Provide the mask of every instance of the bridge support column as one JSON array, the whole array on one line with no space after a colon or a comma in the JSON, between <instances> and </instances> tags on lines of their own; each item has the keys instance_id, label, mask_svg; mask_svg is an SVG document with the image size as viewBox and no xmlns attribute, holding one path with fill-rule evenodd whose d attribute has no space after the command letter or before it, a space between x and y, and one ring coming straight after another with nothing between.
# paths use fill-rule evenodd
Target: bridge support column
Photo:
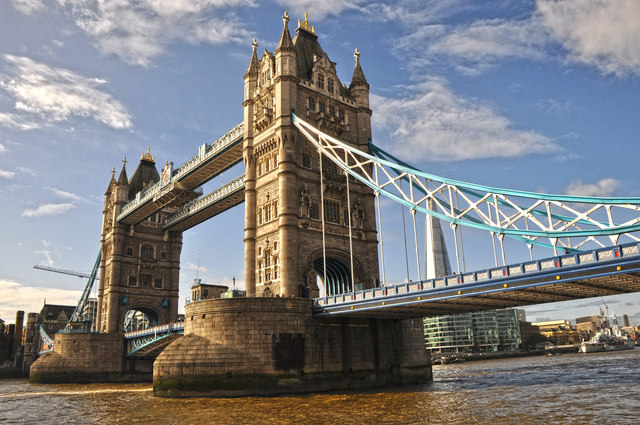
<instances>
[{"instance_id":1,"label":"bridge support column","mask_svg":"<svg viewBox=\"0 0 640 425\"><path fill-rule=\"evenodd\" d=\"M236 396L272 395L286 393L296 393L426 382L431 379L430 357L424 346L421 322L386 319L319 318L311 316L311 300L298 298L256 298L212 299L189 303L185 312L185 335L168 346L157 358L154 364L154 395L171 397Z\"/></svg>"}]
</instances>

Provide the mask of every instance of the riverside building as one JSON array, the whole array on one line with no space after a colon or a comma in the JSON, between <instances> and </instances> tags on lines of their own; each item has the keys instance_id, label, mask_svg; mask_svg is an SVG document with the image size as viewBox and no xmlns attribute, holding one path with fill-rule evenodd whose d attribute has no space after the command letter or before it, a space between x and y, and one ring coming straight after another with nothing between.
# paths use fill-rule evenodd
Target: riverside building
<instances>
[{"instance_id":1,"label":"riverside building","mask_svg":"<svg viewBox=\"0 0 640 425\"><path fill-rule=\"evenodd\" d=\"M424 323L425 346L432 352L486 352L509 351L517 350L521 347L522 339L519 323L519 311L515 309L506 309L504 310L494 310L433 317L423 319Z\"/></svg>"}]
</instances>

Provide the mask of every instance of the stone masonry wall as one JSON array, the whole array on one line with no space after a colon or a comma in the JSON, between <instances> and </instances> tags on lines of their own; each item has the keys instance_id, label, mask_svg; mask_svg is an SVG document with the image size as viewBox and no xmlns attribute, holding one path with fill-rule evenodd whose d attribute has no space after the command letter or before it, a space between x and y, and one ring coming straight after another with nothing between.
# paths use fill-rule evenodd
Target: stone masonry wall
<instances>
[{"instance_id":1,"label":"stone masonry wall","mask_svg":"<svg viewBox=\"0 0 640 425\"><path fill-rule=\"evenodd\" d=\"M186 307L184 336L167 347L154 362L154 390L156 395L169 396L228 396L265 395L375 386L426 381L431 378L430 360L424 347L421 322L374 319L325 319L311 316L311 300L298 298L257 298L216 299L193 302Z\"/></svg>"},{"instance_id":2,"label":"stone masonry wall","mask_svg":"<svg viewBox=\"0 0 640 425\"><path fill-rule=\"evenodd\" d=\"M54 338L54 351L46 354L31 365L30 382L83 382L120 380L122 376L125 346L123 334L67 334L57 333Z\"/></svg>"}]
</instances>

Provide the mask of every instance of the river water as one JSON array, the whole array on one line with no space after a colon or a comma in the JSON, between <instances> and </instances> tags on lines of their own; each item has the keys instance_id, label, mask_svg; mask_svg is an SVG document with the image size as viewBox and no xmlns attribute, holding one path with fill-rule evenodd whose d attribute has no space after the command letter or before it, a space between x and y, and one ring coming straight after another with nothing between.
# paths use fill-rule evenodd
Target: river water
<instances>
[{"instance_id":1,"label":"river water","mask_svg":"<svg viewBox=\"0 0 640 425\"><path fill-rule=\"evenodd\" d=\"M345 392L262 398L214 399L210 398L182 399L153 398L150 384L31 385L25 380L0 380L0 423L115 424L448 424L640 424L640 349L608 353L573 354L480 361L433 367L434 381L426 385L359 392Z\"/></svg>"}]
</instances>

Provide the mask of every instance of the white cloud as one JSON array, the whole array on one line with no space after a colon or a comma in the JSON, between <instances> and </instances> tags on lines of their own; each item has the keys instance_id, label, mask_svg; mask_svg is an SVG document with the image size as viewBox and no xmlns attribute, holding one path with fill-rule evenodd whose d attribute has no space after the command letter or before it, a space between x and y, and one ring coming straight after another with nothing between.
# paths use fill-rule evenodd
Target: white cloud
<instances>
[{"instance_id":1,"label":"white cloud","mask_svg":"<svg viewBox=\"0 0 640 425\"><path fill-rule=\"evenodd\" d=\"M0 144L0 153L4 153L7 152L8 149L2 144Z\"/></svg>"},{"instance_id":2,"label":"white cloud","mask_svg":"<svg viewBox=\"0 0 640 425\"><path fill-rule=\"evenodd\" d=\"M15 8L23 13L27 14L31 14L42 9L43 9L44 5L43 0L11 0Z\"/></svg>"},{"instance_id":3,"label":"white cloud","mask_svg":"<svg viewBox=\"0 0 640 425\"><path fill-rule=\"evenodd\" d=\"M440 27L442 34L432 33L434 39L428 43L425 51L428 56L448 56L455 57L458 61L458 69L470 73L482 70L494 62L502 59L525 58L535 60L545 59L544 46L548 38L536 20L528 19L519 21L511 20L494 19L473 22L469 25L452 28ZM426 32L424 36L430 35Z\"/></svg>"},{"instance_id":4,"label":"white cloud","mask_svg":"<svg viewBox=\"0 0 640 425\"><path fill-rule=\"evenodd\" d=\"M67 305L76 305L82 293L82 290L65 290L61 289L30 286L11 280L0 278L0 317L9 322L14 322L16 311L21 310L25 312L25 319L28 312L40 312L44 303L45 297L48 304Z\"/></svg>"},{"instance_id":5,"label":"white cloud","mask_svg":"<svg viewBox=\"0 0 640 425\"><path fill-rule=\"evenodd\" d=\"M360 4L366 2L366 0L326 0L322 1L312 0L277 0L277 2L289 11L291 18L291 22L295 22L297 28L297 19L304 19L304 11L308 12L310 25L315 26L314 22L323 18L329 15L338 15L347 10L358 9Z\"/></svg>"},{"instance_id":6,"label":"white cloud","mask_svg":"<svg viewBox=\"0 0 640 425\"><path fill-rule=\"evenodd\" d=\"M59 121L68 120L71 116L90 117L111 127L118 129L128 128L132 125L129 115L124 106L110 95L98 89L106 81L95 78L87 78L65 69L51 67L24 57L5 55L4 59L9 69L9 75L3 76L0 80L0 87L9 93L15 100L15 109L37 115L49 121Z\"/></svg>"},{"instance_id":7,"label":"white cloud","mask_svg":"<svg viewBox=\"0 0 640 425\"><path fill-rule=\"evenodd\" d=\"M28 121L18 115L10 113L6 113L0 112L0 127L8 128L14 130L31 130L36 129L40 127L37 123ZM2 86L0 80L0 89Z\"/></svg>"},{"instance_id":8,"label":"white cloud","mask_svg":"<svg viewBox=\"0 0 640 425\"><path fill-rule=\"evenodd\" d=\"M13 179L16 175L16 173L14 172L0 169L0 178L11 179Z\"/></svg>"},{"instance_id":9,"label":"white cloud","mask_svg":"<svg viewBox=\"0 0 640 425\"><path fill-rule=\"evenodd\" d=\"M24 210L21 216L26 217L33 217L50 216L59 215L75 207L75 205L70 203L64 203L60 204L46 204L42 205L35 209L28 209Z\"/></svg>"},{"instance_id":10,"label":"white cloud","mask_svg":"<svg viewBox=\"0 0 640 425\"><path fill-rule=\"evenodd\" d=\"M72 200L77 202L82 200L83 199L79 196L73 193L61 190L55 188L51 188L52 193L60 197Z\"/></svg>"},{"instance_id":11,"label":"white cloud","mask_svg":"<svg viewBox=\"0 0 640 425\"><path fill-rule=\"evenodd\" d=\"M576 180L572 181L566 190L566 195L579 196L583 196L606 197L611 196L620 185L620 181L613 178L604 178L595 183L590 184L584 183L580 180Z\"/></svg>"},{"instance_id":12,"label":"white cloud","mask_svg":"<svg viewBox=\"0 0 640 425\"><path fill-rule=\"evenodd\" d=\"M561 2L553 0L537 0L537 11L544 26L555 40L562 44L570 53L573 60L596 67L606 74L623 75L629 73L640 74L640 43L638 43L638 31L640 27L640 3L636 0L566 0Z\"/></svg>"},{"instance_id":13,"label":"white cloud","mask_svg":"<svg viewBox=\"0 0 640 425\"><path fill-rule=\"evenodd\" d=\"M88 2L84 0L57 0L58 4L72 17L79 28L96 40L97 47L103 54L114 54L129 63L148 67L154 58L164 52L164 46L175 40L185 40L191 44L204 43L217 44L249 40L251 35L241 20L228 10L232 7L247 6L254 6L254 0L170 0L139 0L135 2L121 0L113 1Z\"/></svg>"},{"instance_id":14,"label":"white cloud","mask_svg":"<svg viewBox=\"0 0 640 425\"><path fill-rule=\"evenodd\" d=\"M17 167L16 170L22 173L32 175L30 176L37 177L37 172L32 169L24 167Z\"/></svg>"},{"instance_id":15,"label":"white cloud","mask_svg":"<svg viewBox=\"0 0 640 425\"><path fill-rule=\"evenodd\" d=\"M412 88L413 95L405 98L397 99L371 95L372 109L376 111L372 118L374 127L390 133L390 139L394 141L390 149L402 158L410 158L414 160L428 160L451 161L503 157L517 157L529 154L558 152L560 148L545 136L535 132L513 129L510 121L489 107L480 103L462 98L451 91L443 79L432 78Z\"/></svg>"}]
</instances>

